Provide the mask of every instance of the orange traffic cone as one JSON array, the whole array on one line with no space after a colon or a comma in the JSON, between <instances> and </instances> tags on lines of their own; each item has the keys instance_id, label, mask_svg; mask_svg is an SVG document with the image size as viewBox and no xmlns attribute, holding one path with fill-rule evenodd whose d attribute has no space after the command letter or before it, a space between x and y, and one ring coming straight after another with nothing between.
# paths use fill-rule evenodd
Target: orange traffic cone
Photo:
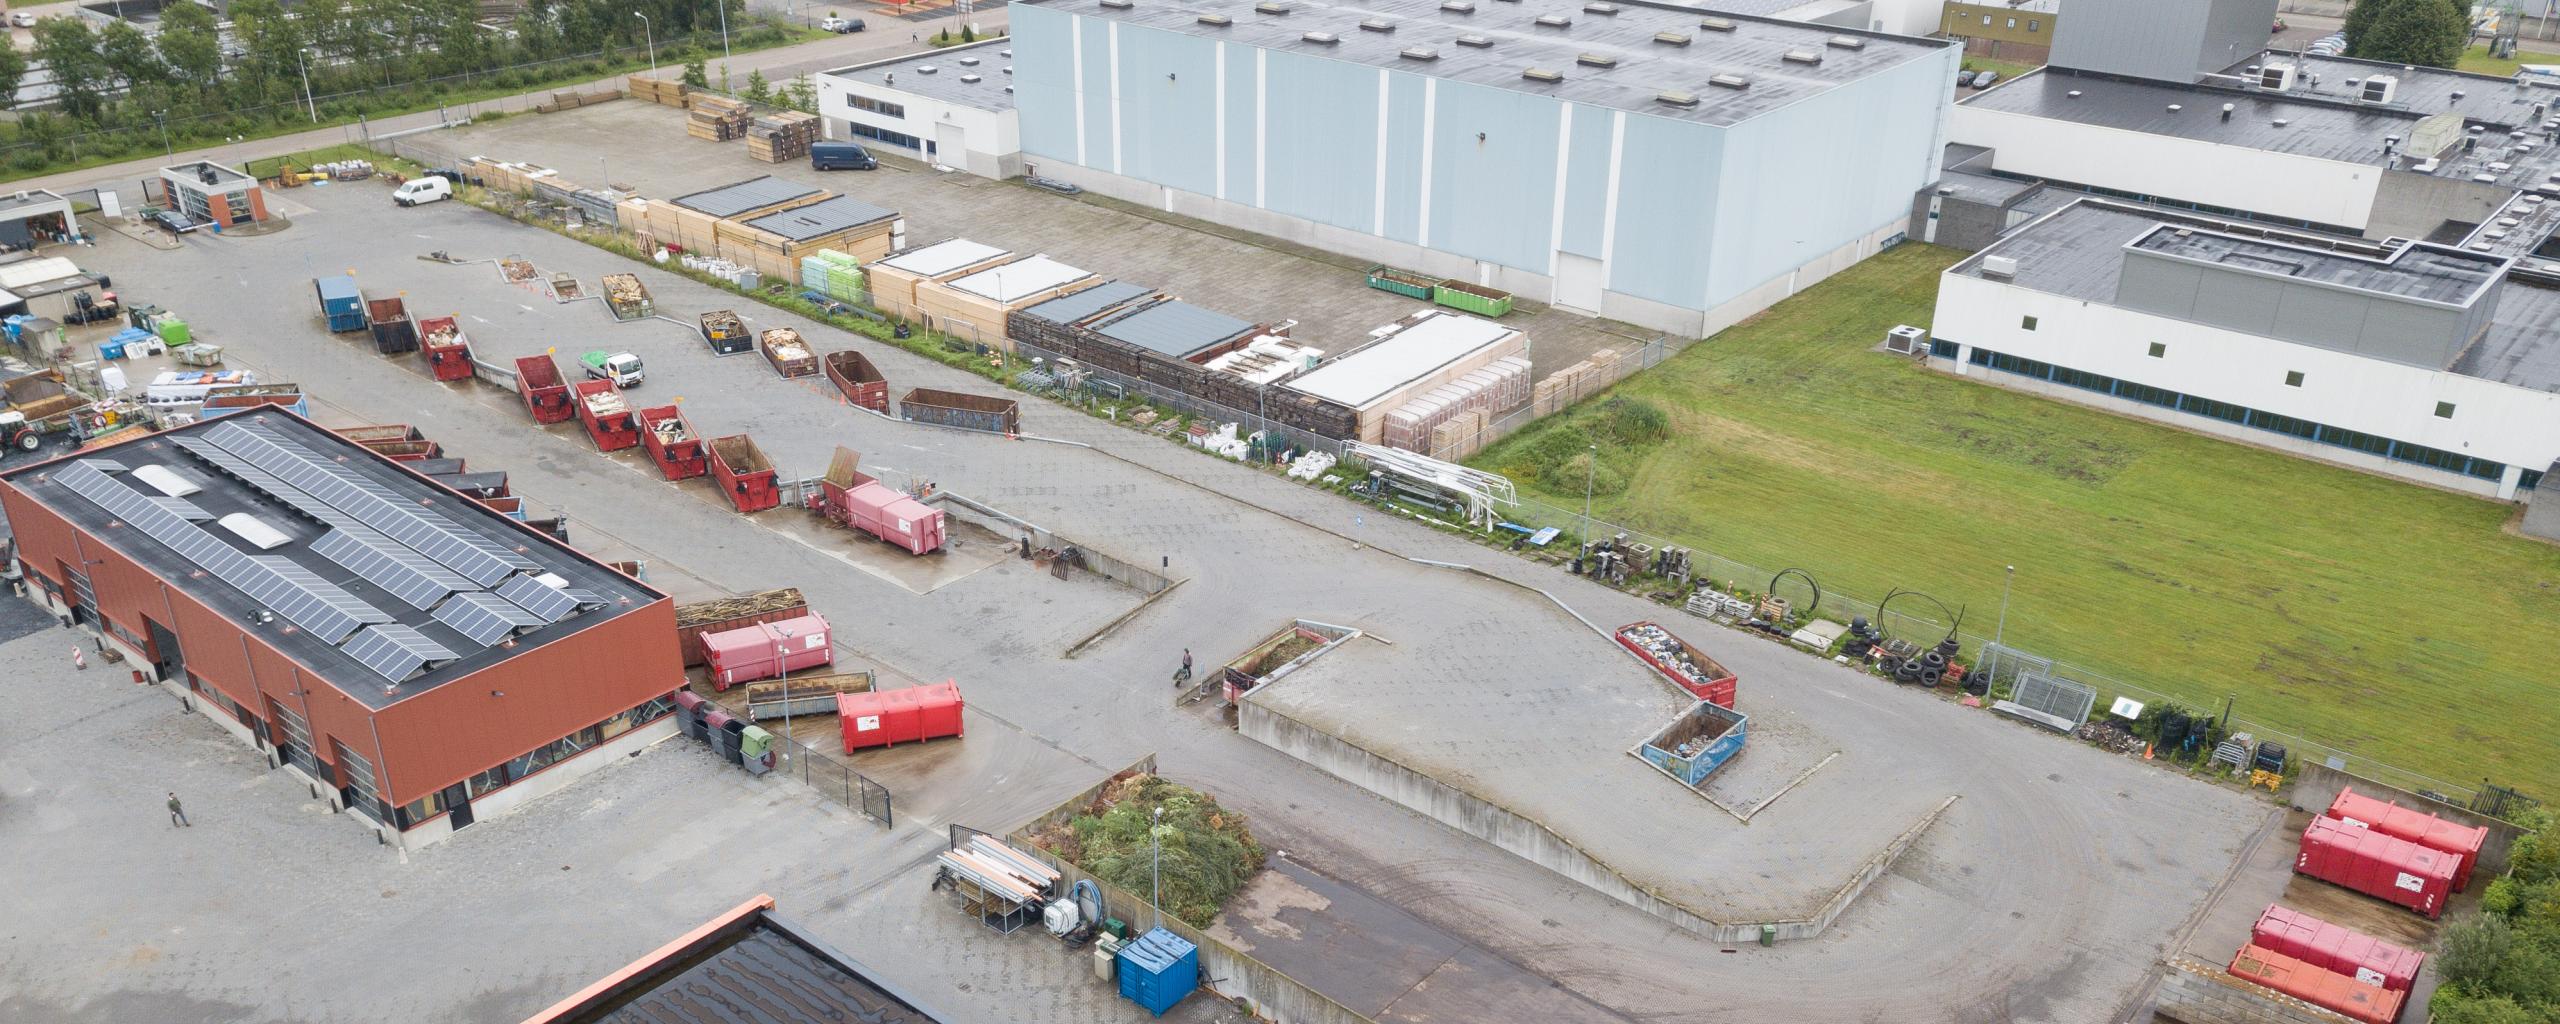
<instances>
[{"instance_id":1,"label":"orange traffic cone","mask_svg":"<svg viewBox=\"0 0 2560 1024\"><path fill-rule=\"evenodd\" d=\"M73 649L73 662L76 669L85 670L86 666L85 653L76 646Z\"/></svg>"}]
</instances>

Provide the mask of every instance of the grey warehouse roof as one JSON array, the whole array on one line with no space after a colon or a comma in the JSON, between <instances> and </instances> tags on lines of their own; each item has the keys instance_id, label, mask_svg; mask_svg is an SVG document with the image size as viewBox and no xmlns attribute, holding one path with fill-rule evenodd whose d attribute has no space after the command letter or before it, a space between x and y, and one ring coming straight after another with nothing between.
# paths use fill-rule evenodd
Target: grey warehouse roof
<instances>
[{"instance_id":1,"label":"grey warehouse roof","mask_svg":"<svg viewBox=\"0 0 2560 1024\"><path fill-rule=\"evenodd\" d=\"M678 197L671 201L678 205L719 219L821 192L818 188L770 176L765 176Z\"/></svg>"},{"instance_id":2,"label":"grey warehouse roof","mask_svg":"<svg viewBox=\"0 0 2560 1024\"><path fill-rule=\"evenodd\" d=\"M823 72L827 76L936 99L967 107L1001 113L1014 109L1010 40L999 38L974 44L911 55ZM975 75L978 81L964 80Z\"/></svg>"},{"instance_id":3,"label":"grey warehouse roof","mask_svg":"<svg viewBox=\"0 0 2560 1024\"><path fill-rule=\"evenodd\" d=\"M2219 262L2278 256L2301 268L2300 276L2341 286L2435 301L2458 301L2496 278L2482 269L2499 265L2496 257L2430 247L2406 249L2385 263L2349 250L2318 251L2324 241L2311 235L2264 231L2259 227L2091 199L2084 199L2023 226L1948 272L1979 279L1985 256L2008 256L2019 262L2011 284L2084 301L2114 305L2126 249L2133 244ZM2547 280L2511 274L2500 293L2488 332L2444 368L2453 372L2544 391L2560 391L2560 293ZM2340 239L2336 244L2351 247L2369 244ZM2191 230L2183 239L2173 233L2182 226Z\"/></svg>"},{"instance_id":4,"label":"grey warehouse roof","mask_svg":"<svg viewBox=\"0 0 2560 1024\"><path fill-rule=\"evenodd\" d=\"M0 215L18 215L24 211L43 212L66 202L62 196L46 190L32 189L0 195Z\"/></svg>"},{"instance_id":5,"label":"grey warehouse roof","mask_svg":"<svg viewBox=\"0 0 2560 1024\"><path fill-rule=\"evenodd\" d=\"M1167 300L1090 325L1101 335L1178 358L1183 358L1252 331L1256 325L1243 320L1176 300Z\"/></svg>"},{"instance_id":6,"label":"grey warehouse roof","mask_svg":"<svg viewBox=\"0 0 2560 1024\"><path fill-rule=\"evenodd\" d=\"M779 235L794 241L816 238L857 226L897 217L895 212L851 197L838 196L826 200L757 218L747 222L749 227Z\"/></svg>"},{"instance_id":7,"label":"grey warehouse roof","mask_svg":"<svg viewBox=\"0 0 2560 1024\"><path fill-rule=\"evenodd\" d=\"M1023 310L1025 314L1060 323L1072 323L1152 292L1150 287L1124 281L1112 281L1068 295L1043 302Z\"/></svg>"},{"instance_id":8,"label":"grey warehouse roof","mask_svg":"<svg viewBox=\"0 0 2560 1024\"><path fill-rule=\"evenodd\" d=\"M1127 0L1127 6L1107 6L1100 0L1023 0L1045 8L1152 28L1701 123L1729 125L1938 51L1951 43L1630 0L1223 0ZM1712 82L1720 75L1741 76L1747 88L1725 88ZM1676 105L1656 99L1666 93L1693 97L1695 106ZM1532 67L1561 76L1554 82L1522 77ZM1460 45L1462 36L1489 46ZM1275 1L1285 13L1264 13Z\"/></svg>"},{"instance_id":9,"label":"grey warehouse roof","mask_svg":"<svg viewBox=\"0 0 2560 1024\"><path fill-rule=\"evenodd\" d=\"M8 472L7 482L191 597L273 646L360 703L376 710L662 599L661 595L539 533L287 412L269 408L184 426L123 444ZM246 516L284 538L264 548L224 521ZM183 481L175 495L146 477Z\"/></svg>"},{"instance_id":10,"label":"grey warehouse roof","mask_svg":"<svg viewBox=\"0 0 2560 1024\"><path fill-rule=\"evenodd\" d=\"M189 183L202 183L201 174L209 168L214 174L214 185L222 186L251 181L247 175L222 165L208 161L198 161L163 168L164 172L183 177Z\"/></svg>"}]
</instances>

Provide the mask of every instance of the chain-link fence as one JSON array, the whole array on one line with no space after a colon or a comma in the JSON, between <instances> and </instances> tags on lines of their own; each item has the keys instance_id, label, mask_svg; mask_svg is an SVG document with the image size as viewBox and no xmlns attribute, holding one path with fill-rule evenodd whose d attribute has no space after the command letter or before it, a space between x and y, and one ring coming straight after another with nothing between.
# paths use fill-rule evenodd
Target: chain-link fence
<instances>
[{"instance_id":1,"label":"chain-link fence","mask_svg":"<svg viewBox=\"0 0 2560 1024\"><path fill-rule=\"evenodd\" d=\"M796 777L822 794L858 811L887 827L894 824L892 794L886 787L837 760L788 736L777 733L774 738L774 748L777 758L775 772Z\"/></svg>"},{"instance_id":2,"label":"chain-link fence","mask_svg":"<svg viewBox=\"0 0 2560 1024\"><path fill-rule=\"evenodd\" d=\"M1271 420L1262 410L1238 409L1134 377L1087 365L1085 386L1080 394L1061 391L1051 395L1072 404L1098 400L1111 401L1136 400L1173 410L1177 414L1218 423L1237 423L1240 435L1262 430L1286 442L1281 446L1340 455L1341 442ZM1024 366L1053 367L1066 357L1046 348L1016 340L1017 357Z\"/></svg>"}]
</instances>

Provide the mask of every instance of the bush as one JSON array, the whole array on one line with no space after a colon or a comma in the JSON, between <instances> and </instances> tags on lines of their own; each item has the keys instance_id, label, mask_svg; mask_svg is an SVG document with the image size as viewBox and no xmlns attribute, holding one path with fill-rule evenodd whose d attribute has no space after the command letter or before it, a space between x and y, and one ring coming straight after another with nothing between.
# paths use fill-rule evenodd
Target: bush
<instances>
[{"instance_id":1,"label":"bush","mask_svg":"<svg viewBox=\"0 0 2560 1024\"><path fill-rule=\"evenodd\" d=\"M1265 854L1240 815L1221 807L1214 799L1151 774L1140 773L1110 783L1098 802L1100 813L1079 815L1061 829L1052 828L1037 839L1041 845L1106 881L1144 899L1150 894L1160 870L1163 910L1193 926L1208 927L1228 899L1261 867ZM1160 827L1154 816L1162 808Z\"/></svg>"},{"instance_id":2,"label":"bush","mask_svg":"<svg viewBox=\"0 0 2560 1024\"><path fill-rule=\"evenodd\" d=\"M2450 983L2474 983L2486 981L2495 974L2515 943L2513 931L2506 918L2474 914L2457 920L2444 928L2439 935L2437 968L2440 976Z\"/></svg>"},{"instance_id":3,"label":"bush","mask_svg":"<svg viewBox=\"0 0 2560 1024\"><path fill-rule=\"evenodd\" d=\"M2483 996L2470 994L2458 986L2447 985L2438 989L2430 1002L2429 1009L2433 1024L2541 1024L2536 1016L2510 999L2496 995Z\"/></svg>"}]
</instances>

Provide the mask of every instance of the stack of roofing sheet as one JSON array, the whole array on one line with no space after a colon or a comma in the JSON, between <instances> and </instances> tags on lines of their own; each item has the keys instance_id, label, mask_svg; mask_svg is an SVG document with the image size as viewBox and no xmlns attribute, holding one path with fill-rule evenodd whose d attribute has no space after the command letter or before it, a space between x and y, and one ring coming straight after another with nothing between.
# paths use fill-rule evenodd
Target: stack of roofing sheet
<instances>
[{"instance_id":1,"label":"stack of roofing sheet","mask_svg":"<svg viewBox=\"0 0 2560 1024\"><path fill-rule=\"evenodd\" d=\"M856 303L863 302L866 294L859 262L848 254L832 249L824 249L801 259L801 283L804 288L843 302Z\"/></svg>"},{"instance_id":2,"label":"stack of roofing sheet","mask_svg":"<svg viewBox=\"0 0 2560 1024\"><path fill-rule=\"evenodd\" d=\"M965 880L985 891L1019 904L1036 903L1046 899L1054 892L1060 873L1043 862L986 835L976 835L966 844L945 851L936 858L943 870L958 879Z\"/></svg>"},{"instance_id":3,"label":"stack of roofing sheet","mask_svg":"<svg viewBox=\"0 0 2560 1024\"><path fill-rule=\"evenodd\" d=\"M1500 358L1480 369L1468 371L1386 414L1382 442L1388 446L1435 455L1439 446L1434 444L1434 430L1460 416L1478 413L1477 430L1495 414L1519 404L1528 391L1529 360L1516 356Z\"/></svg>"}]
</instances>

